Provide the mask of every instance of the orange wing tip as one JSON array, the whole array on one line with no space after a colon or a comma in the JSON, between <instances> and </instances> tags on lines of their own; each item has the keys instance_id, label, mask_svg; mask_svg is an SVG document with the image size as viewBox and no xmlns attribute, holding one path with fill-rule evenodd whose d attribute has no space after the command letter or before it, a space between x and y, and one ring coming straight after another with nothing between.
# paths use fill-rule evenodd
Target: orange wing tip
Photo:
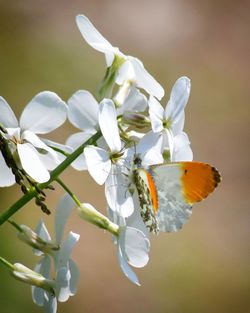
<instances>
[{"instance_id":1,"label":"orange wing tip","mask_svg":"<svg viewBox=\"0 0 250 313\"><path fill-rule=\"evenodd\" d=\"M218 170L214 167L212 167L212 170L215 183L215 187L217 187L222 180L222 177Z\"/></svg>"},{"instance_id":2,"label":"orange wing tip","mask_svg":"<svg viewBox=\"0 0 250 313\"><path fill-rule=\"evenodd\" d=\"M209 194L213 192L216 187L217 187L221 180L221 176L218 170L214 167L213 167L206 163L198 162L182 162L182 167L183 173L182 175L183 191L186 201L190 204L201 201L206 198Z\"/></svg>"}]
</instances>

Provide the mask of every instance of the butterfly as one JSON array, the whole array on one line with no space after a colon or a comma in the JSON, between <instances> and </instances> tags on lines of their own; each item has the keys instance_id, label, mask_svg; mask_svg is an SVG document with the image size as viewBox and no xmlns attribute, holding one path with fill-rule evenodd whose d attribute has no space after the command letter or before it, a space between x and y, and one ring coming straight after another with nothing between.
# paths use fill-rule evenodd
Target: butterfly
<instances>
[{"instance_id":1,"label":"butterfly","mask_svg":"<svg viewBox=\"0 0 250 313\"><path fill-rule=\"evenodd\" d=\"M221 176L218 170L214 167L206 163L200 162L181 162L165 163L149 166L145 168L141 166L141 160L139 156L135 154L134 161L134 168L132 171L133 182L137 190L140 207L140 213L143 220L150 232L157 233L160 231L171 232L175 232L181 229L183 225L191 216L193 204L206 198L209 194L213 192L221 180Z\"/></svg>"}]
</instances>

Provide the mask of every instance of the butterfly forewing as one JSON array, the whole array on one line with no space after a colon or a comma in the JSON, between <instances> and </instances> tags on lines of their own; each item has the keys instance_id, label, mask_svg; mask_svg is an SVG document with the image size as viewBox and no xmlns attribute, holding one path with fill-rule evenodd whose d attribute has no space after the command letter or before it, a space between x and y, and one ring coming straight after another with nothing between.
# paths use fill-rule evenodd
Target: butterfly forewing
<instances>
[{"instance_id":1,"label":"butterfly forewing","mask_svg":"<svg viewBox=\"0 0 250 313\"><path fill-rule=\"evenodd\" d=\"M156 216L158 224L159 230L170 232L178 231L188 219L191 216L193 203L200 201L208 196L220 182L220 174L216 169L208 164L199 162L178 162L176 163L162 164L149 167L149 170L152 176L157 190L158 198L158 212Z\"/></svg>"},{"instance_id":2,"label":"butterfly forewing","mask_svg":"<svg viewBox=\"0 0 250 313\"><path fill-rule=\"evenodd\" d=\"M162 165L150 167L150 171L154 180L157 189L158 199L158 212L156 216L158 224L159 230L167 232L173 232L178 231L191 215L192 211L192 206L186 202L184 195L182 191L182 176L183 172L179 165L175 164L162 164Z\"/></svg>"}]
</instances>

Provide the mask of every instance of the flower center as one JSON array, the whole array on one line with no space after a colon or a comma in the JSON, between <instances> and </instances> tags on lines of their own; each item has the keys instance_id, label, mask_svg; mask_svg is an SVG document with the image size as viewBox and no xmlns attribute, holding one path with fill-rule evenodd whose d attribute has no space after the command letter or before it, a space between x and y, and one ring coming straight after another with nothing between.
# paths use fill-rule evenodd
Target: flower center
<instances>
[{"instance_id":1,"label":"flower center","mask_svg":"<svg viewBox=\"0 0 250 313\"><path fill-rule=\"evenodd\" d=\"M123 156L124 152L120 151L118 152L113 153L110 155L110 159L113 164L117 163L118 160Z\"/></svg>"},{"instance_id":2,"label":"flower center","mask_svg":"<svg viewBox=\"0 0 250 313\"><path fill-rule=\"evenodd\" d=\"M172 124L172 122L170 118L163 120L163 127L167 129L170 129Z\"/></svg>"},{"instance_id":3,"label":"flower center","mask_svg":"<svg viewBox=\"0 0 250 313\"><path fill-rule=\"evenodd\" d=\"M18 145L16 144L22 144L23 142L23 140L19 139L15 136L14 136L10 139L14 144Z\"/></svg>"}]
</instances>

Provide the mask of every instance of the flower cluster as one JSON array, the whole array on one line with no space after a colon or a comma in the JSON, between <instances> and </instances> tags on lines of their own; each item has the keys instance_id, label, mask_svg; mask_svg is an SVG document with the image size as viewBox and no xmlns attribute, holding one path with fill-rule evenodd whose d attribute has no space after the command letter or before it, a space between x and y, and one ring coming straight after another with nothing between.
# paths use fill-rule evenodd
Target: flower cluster
<instances>
[{"instance_id":1,"label":"flower cluster","mask_svg":"<svg viewBox=\"0 0 250 313\"><path fill-rule=\"evenodd\" d=\"M32 285L32 295L34 303L45 308L46 312L56 312L57 301L63 302L76 293L76 285L79 275L77 267L69 257L80 236L72 232L62 241L64 225L73 207L77 207L80 217L112 233L120 266L124 274L134 283L139 285L139 281L132 267L141 268L148 264L150 244L149 238L151 233L156 233L160 230L168 230L168 226L159 224L158 218L164 221L169 218L169 213L160 212L164 217L158 216L155 208L156 196L152 192L154 186L143 170L152 165L184 161L192 161L193 156L188 137L184 130L185 109L190 95L190 80L186 77L180 77L174 84L165 108L159 102L164 96L164 88L148 73L140 59L124 54L105 39L85 16L79 14L76 19L77 25L83 37L90 46L104 54L108 66L96 98L87 90L77 90L66 103L53 92L42 92L35 96L25 108L18 122L12 110L6 101L0 96L0 186L10 186L17 182L25 194L23 198L26 202L33 197L45 212L50 213L46 206L44 188L49 188L51 182L57 181L68 194L60 202L56 211L55 228L55 241L52 241L44 223L41 220L35 233L26 225L18 225L12 220L8 221L18 229L18 238L33 247L35 254L42 257L33 271L20 264L12 265L0 257L1 262L8 266L15 277ZM70 165L77 171L88 171L97 184L104 185L108 218L100 213L90 204L80 202L59 177L62 171ZM68 138L63 145L37 136L49 133L64 123L66 119L79 130ZM178 216L176 230L185 222L187 216ZM13 209L4 215L10 217ZM19 201L14 208L19 210ZM189 205L186 210L189 215Z\"/></svg>"},{"instance_id":2,"label":"flower cluster","mask_svg":"<svg viewBox=\"0 0 250 313\"><path fill-rule=\"evenodd\" d=\"M80 157L72 165L75 169L82 170L87 169L95 181L100 185L105 184L105 193L109 215L112 221L117 224L125 230L116 242L118 249L118 255L121 267L126 276L132 281L138 284L138 280L135 274L129 266L142 267L148 263L149 241L149 229L141 217L138 198L133 183L134 156L139 154L141 166L145 167L154 164L177 161L192 161L192 152L187 134L183 131L184 125L184 110L190 94L190 80L186 77L181 77L175 82L165 109L159 103L164 94L163 88L145 69L143 63L136 58L124 55L118 48L114 47L102 36L85 16L79 15L76 20L79 30L88 44L105 55L108 68L102 86L102 91L108 88L108 95L99 102L87 91L77 91L70 99L68 103L68 116L72 124L79 128L83 132L72 135L68 140L66 144L75 148L82 143L82 138L87 139L99 129L103 136L96 144L87 146Z\"/></svg>"}]
</instances>

